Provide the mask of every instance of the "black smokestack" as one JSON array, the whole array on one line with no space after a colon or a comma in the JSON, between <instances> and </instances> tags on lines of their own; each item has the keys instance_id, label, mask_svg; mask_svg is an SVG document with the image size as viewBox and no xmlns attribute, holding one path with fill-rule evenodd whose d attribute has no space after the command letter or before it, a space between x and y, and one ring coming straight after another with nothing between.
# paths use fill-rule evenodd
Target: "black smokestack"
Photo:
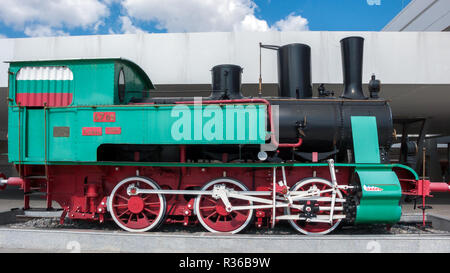
<instances>
[{"instance_id":1,"label":"black smokestack","mask_svg":"<svg viewBox=\"0 0 450 273\"><path fill-rule=\"evenodd\" d=\"M344 89L342 96L343 98L352 99L366 99L363 93L362 84L363 53L364 43L364 38L360 37L348 37L341 40L341 44L342 62L343 69Z\"/></svg>"},{"instance_id":2,"label":"black smokestack","mask_svg":"<svg viewBox=\"0 0 450 273\"><path fill-rule=\"evenodd\" d=\"M311 72L311 49L308 45L295 43L297 44L289 44L278 48L278 71L280 92L280 96L301 99L310 98L312 97Z\"/></svg>"},{"instance_id":3,"label":"black smokestack","mask_svg":"<svg viewBox=\"0 0 450 273\"><path fill-rule=\"evenodd\" d=\"M241 91L241 85L242 73L243 69L238 65L225 64L221 65L217 65L212 68L212 87L213 91L210 97L212 99L239 99L243 98Z\"/></svg>"}]
</instances>

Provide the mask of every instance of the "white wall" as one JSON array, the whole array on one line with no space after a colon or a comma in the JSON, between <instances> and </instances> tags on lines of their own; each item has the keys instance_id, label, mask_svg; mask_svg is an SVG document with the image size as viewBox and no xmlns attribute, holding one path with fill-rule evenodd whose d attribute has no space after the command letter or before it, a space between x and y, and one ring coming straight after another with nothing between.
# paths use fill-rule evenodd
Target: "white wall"
<instances>
[{"instance_id":1,"label":"white wall","mask_svg":"<svg viewBox=\"0 0 450 273\"><path fill-rule=\"evenodd\" d=\"M72 58L123 57L134 61L146 71L154 84L210 84L210 70L215 64L228 63L238 64L244 67L243 83L258 83L259 67L259 43L281 45L292 43L306 43L312 47L312 74L314 83L342 83L340 39L355 35L366 37L363 81L368 82L372 73L376 73L383 83L392 84L450 84L450 33L428 32L424 33L408 32L292 32L252 32L250 33L189 33L81 36L16 39L0 39L0 61ZM263 81L267 83L277 83L276 51L263 50ZM7 64L1 63L0 68L0 86L7 86Z\"/></svg>"}]
</instances>

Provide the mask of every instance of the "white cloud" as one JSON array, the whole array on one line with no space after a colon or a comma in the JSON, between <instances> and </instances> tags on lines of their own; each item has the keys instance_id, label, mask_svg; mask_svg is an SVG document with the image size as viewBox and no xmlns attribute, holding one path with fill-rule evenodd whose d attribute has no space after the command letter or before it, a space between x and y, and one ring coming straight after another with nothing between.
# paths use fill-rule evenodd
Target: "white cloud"
<instances>
[{"instance_id":1,"label":"white cloud","mask_svg":"<svg viewBox=\"0 0 450 273\"><path fill-rule=\"evenodd\" d=\"M166 30L169 32L196 32L219 31L298 31L308 30L308 21L303 17L292 14L270 26L266 20L259 19L255 16L255 12L257 5L251 0L144 0L122 0L122 5L129 17L148 22L156 22L157 29ZM106 0L109 1L119 1L117 0Z\"/></svg>"},{"instance_id":2,"label":"white cloud","mask_svg":"<svg viewBox=\"0 0 450 273\"><path fill-rule=\"evenodd\" d=\"M0 39L4 39L8 37L2 34L0 34Z\"/></svg>"},{"instance_id":3,"label":"white cloud","mask_svg":"<svg viewBox=\"0 0 450 273\"><path fill-rule=\"evenodd\" d=\"M26 27L24 31L24 32L27 36L34 37L40 37L59 36L67 36L70 34L60 30L56 30L48 26L38 25L33 25L35 26Z\"/></svg>"},{"instance_id":4,"label":"white cloud","mask_svg":"<svg viewBox=\"0 0 450 273\"><path fill-rule=\"evenodd\" d=\"M253 0L44 0L2 0L2 6L0 10L0 22L18 31L22 31L29 36L54 36L69 35L70 30L76 28L87 30L93 33L97 33L101 27L107 27L110 33L114 33L113 28L116 32L125 33L139 33L146 32L134 23L139 22L155 22L158 29L170 32L197 32L220 31L296 31L308 30L308 20L298 15L292 14L270 26L266 20L257 18L255 14L257 7ZM118 27L106 25L105 18L110 15L110 7L120 4L122 9L121 14L117 17Z\"/></svg>"},{"instance_id":5,"label":"white cloud","mask_svg":"<svg viewBox=\"0 0 450 273\"><path fill-rule=\"evenodd\" d=\"M308 21L307 19L300 16L293 15L295 14L293 12L284 19L282 19L276 22L274 26L277 30L284 31L307 31L308 29Z\"/></svg>"},{"instance_id":6,"label":"white cloud","mask_svg":"<svg viewBox=\"0 0 450 273\"><path fill-rule=\"evenodd\" d=\"M46 33L65 33L55 29L68 28L73 28L80 27L84 29L94 26L105 17L109 15L109 10L106 4L98 0L26 0L19 1L15 0L2 0L2 6L0 9L0 19L3 23L16 29L21 29L31 34Z\"/></svg>"},{"instance_id":7,"label":"white cloud","mask_svg":"<svg viewBox=\"0 0 450 273\"><path fill-rule=\"evenodd\" d=\"M268 26L266 21L257 19L254 15L256 4L250 0L167 0L163 1L159 0L123 0L122 4L129 16L144 21L150 21L157 22L157 28L166 30L169 32L192 32L215 31L252 30L267 30Z\"/></svg>"},{"instance_id":8,"label":"white cloud","mask_svg":"<svg viewBox=\"0 0 450 273\"><path fill-rule=\"evenodd\" d=\"M104 26L105 24L105 22L103 21L98 21L92 28L95 34L96 33L97 33L100 27Z\"/></svg>"},{"instance_id":9,"label":"white cloud","mask_svg":"<svg viewBox=\"0 0 450 273\"><path fill-rule=\"evenodd\" d=\"M123 0L104 0L102 1L108 5L115 3L119 3Z\"/></svg>"},{"instance_id":10,"label":"white cloud","mask_svg":"<svg viewBox=\"0 0 450 273\"><path fill-rule=\"evenodd\" d=\"M122 16L119 18L121 22L121 29L122 33L129 34L144 33L145 31L133 25L133 24L129 17L125 16Z\"/></svg>"},{"instance_id":11,"label":"white cloud","mask_svg":"<svg viewBox=\"0 0 450 273\"><path fill-rule=\"evenodd\" d=\"M146 31L145 31L140 28L135 26L129 17L125 16L120 16L117 21L118 21L120 26L120 30L118 31L112 30L114 29L110 27L108 31L110 35L111 34L129 34L146 33ZM112 1L118 1L116 0L109 0Z\"/></svg>"},{"instance_id":12,"label":"white cloud","mask_svg":"<svg viewBox=\"0 0 450 273\"><path fill-rule=\"evenodd\" d=\"M238 25L234 26L234 31L267 31L270 29L267 22L264 20L257 19L253 14L250 14L246 16L245 17Z\"/></svg>"}]
</instances>

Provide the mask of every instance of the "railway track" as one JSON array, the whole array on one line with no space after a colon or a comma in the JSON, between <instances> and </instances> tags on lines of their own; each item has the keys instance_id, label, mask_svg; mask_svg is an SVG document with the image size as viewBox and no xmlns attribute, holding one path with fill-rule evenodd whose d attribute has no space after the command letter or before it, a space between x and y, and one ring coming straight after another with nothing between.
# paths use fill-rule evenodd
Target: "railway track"
<instances>
[{"instance_id":1,"label":"railway track","mask_svg":"<svg viewBox=\"0 0 450 273\"><path fill-rule=\"evenodd\" d=\"M410 222L395 225L388 229L384 225L358 226L345 226L328 235L320 236L308 236L300 235L294 231L286 224L280 224L274 229L259 229L252 227L246 230L241 234L213 234L205 231L199 226L186 227L182 225L162 225L157 232L130 233L123 231L112 222L103 224L92 222L67 220L64 225L59 225L59 218L51 217L53 213L43 212L25 215L22 211L18 210L0 214L0 220L10 219L0 224L0 251L27 252L114 252L191 253L221 253L225 252L240 253L269 253L342 252L346 253L389 252L450 252L450 232L435 229L431 227L421 229L409 218Z\"/></svg>"},{"instance_id":2,"label":"railway track","mask_svg":"<svg viewBox=\"0 0 450 273\"><path fill-rule=\"evenodd\" d=\"M337 252L356 252L360 253L375 252L450 252L450 233L435 234L431 233L405 234L394 234L336 235L321 236L237 234L233 235L214 234L203 232L165 232L127 233L122 231L100 230L17 228L0 228L0 247L8 249L27 249L56 252L132 252L165 253L221 253L225 252L234 253L274 253Z\"/></svg>"}]
</instances>

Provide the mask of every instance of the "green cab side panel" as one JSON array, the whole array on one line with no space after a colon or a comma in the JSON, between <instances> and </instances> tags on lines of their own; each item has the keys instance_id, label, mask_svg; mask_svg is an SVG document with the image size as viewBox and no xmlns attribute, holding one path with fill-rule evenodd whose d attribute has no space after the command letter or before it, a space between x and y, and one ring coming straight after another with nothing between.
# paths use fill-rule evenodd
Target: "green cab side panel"
<instances>
[{"instance_id":1,"label":"green cab side panel","mask_svg":"<svg viewBox=\"0 0 450 273\"><path fill-rule=\"evenodd\" d=\"M40 109L10 107L8 145L10 162L21 162L25 164L42 164L46 162L97 162L97 150L101 144L142 144L165 145L204 144L264 144L266 133L266 105L204 105L200 106L174 105L131 105L129 106L78 107L67 107Z\"/></svg>"},{"instance_id":2,"label":"green cab side panel","mask_svg":"<svg viewBox=\"0 0 450 273\"><path fill-rule=\"evenodd\" d=\"M401 216L401 208L399 204L401 196L401 187L397 176L390 167L371 168L357 167L355 170L359 177L362 195L357 210L355 223L359 224L366 223L393 223L398 222ZM374 164L380 164L379 148L376 118L371 116L351 116L353 141L354 147L355 163Z\"/></svg>"}]
</instances>

